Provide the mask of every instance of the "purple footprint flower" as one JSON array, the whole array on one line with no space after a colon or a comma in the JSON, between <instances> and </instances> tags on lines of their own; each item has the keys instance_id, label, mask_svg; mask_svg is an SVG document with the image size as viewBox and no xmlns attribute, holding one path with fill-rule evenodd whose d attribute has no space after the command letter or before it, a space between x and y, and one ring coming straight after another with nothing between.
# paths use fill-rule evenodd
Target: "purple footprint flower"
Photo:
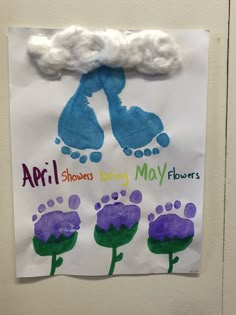
<instances>
[{"instance_id":1,"label":"purple footprint flower","mask_svg":"<svg viewBox=\"0 0 236 315\"><path fill-rule=\"evenodd\" d=\"M176 214L169 214L161 215L156 219L154 220L155 216L151 213L148 217L149 222L149 231L148 246L151 252L158 254L169 254L169 266L168 273L171 273L173 270L173 265L179 261L179 257L177 256L173 259L173 254L184 250L190 245L193 239L194 235L194 223L189 219L195 217L196 211L196 206L192 203L187 203L184 210L185 219ZM168 202L165 206L165 211L171 211L173 207L172 203ZM164 209L162 205L157 205L156 210L157 214L161 214ZM181 203L178 199L174 204L174 208L177 210L181 207Z\"/></svg>"},{"instance_id":2,"label":"purple footprint flower","mask_svg":"<svg viewBox=\"0 0 236 315\"><path fill-rule=\"evenodd\" d=\"M68 200L68 207L73 211L65 212L58 210L54 210L41 215L40 219L34 224L34 234L33 243L34 249L37 254L41 256L52 256L51 269L50 275L54 275L57 268L61 266L63 262L63 258L61 257L57 258L56 256L64 253L70 250L74 247L76 243L81 221L79 215L75 210L79 208L80 202L80 198L76 195L71 195ZM46 210L46 206L44 204L40 204L38 208L38 212L42 213ZM55 203L52 199L47 202L47 207L54 207ZM63 204L63 197L57 197L56 200L58 204ZM37 220L37 215L33 215L32 220L35 221Z\"/></svg>"},{"instance_id":3,"label":"purple footprint flower","mask_svg":"<svg viewBox=\"0 0 236 315\"><path fill-rule=\"evenodd\" d=\"M142 202L142 193L138 190L133 191L130 196L129 199L132 204L126 204L122 202L116 200L120 197L121 198L126 196L126 190L121 190L120 195L115 191L111 196L111 197L115 202L109 204L110 196L104 195L101 199L101 202L104 204L103 209L100 202L95 204L95 210L98 210L97 215L97 223L94 230L94 237L96 242L100 245L105 247L112 248L112 258L110 267L108 275L112 275L113 274L116 262L121 261L123 257L123 253L117 254L117 248L130 242L133 238L137 231L139 222L140 221L141 213L139 206L136 205Z\"/></svg>"}]
</instances>

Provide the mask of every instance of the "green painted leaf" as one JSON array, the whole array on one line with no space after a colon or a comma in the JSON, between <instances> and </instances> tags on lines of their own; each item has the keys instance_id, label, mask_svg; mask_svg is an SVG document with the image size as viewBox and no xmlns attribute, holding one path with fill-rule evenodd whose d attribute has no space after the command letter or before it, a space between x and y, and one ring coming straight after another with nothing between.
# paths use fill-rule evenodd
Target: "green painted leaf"
<instances>
[{"instance_id":1,"label":"green painted leaf","mask_svg":"<svg viewBox=\"0 0 236 315\"><path fill-rule=\"evenodd\" d=\"M41 256L48 256L59 255L66 252L71 250L75 245L77 240L78 232L74 232L71 236L67 238L63 235L62 235L57 239L53 236L50 237L47 242L44 242L36 237L36 235L33 239L33 243L34 249L37 254Z\"/></svg>"},{"instance_id":2,"label":"green painted leaf","mask_svg":"<svg viewBox=\"0 0 236 315\"><path fill-rule=\"evenodd\" d=\"M63 262L63 258L61 257L59 257L56 261L56 268L60 267L61 266Z\"/></svg>"},{"instance_id":3,"label":"green painted leaf","mask_svg":"<svg viewBox=\"0 0 236 315\"><path fill-rule=\"evenodd\" d=\"M120 253L120 254L116 256L116 262L118 262L122 260L123 258L123 253Z\"/></svg>"},{"instance_id":4,"label":"green painted leaf","mask_svg":"<svg viewBox=\"0 0 236 315\"><path fill-rule=\"evenodd\" d=\"M177 256L172 260L172 264L176 264L179 260L179 257Z\"/></svg>"},{"instance_id":5,"label":"green painted leaf","mask_svg":"<svg viewBox=\"0 0 236 315\"><path fill-rule=\"evenodd\" d=\"M112 248L116 248L125 244L129 243L133 238L137 231L138 227L138 223L134 224L130 229L123 225L118 229L117 229L112 225L111 224L107 232L96 225L94 231L94 238L97 243L98 244L102 246Z\"/></svg>"},{"instance_id":6,"label":"green painted leaf","mask_svg":"<svg viewBox=\"0 0 236 315\"><path fill-rule=\"evenodd\" d=\"M193 239L193 236L190 236L183 239L175 238L172 239L166 238L164 240L160 241L153 238L149 238L147 242L149 248L151 252L158 254L165 254L174 253L185 250L191 243Z\"/></svg>"}]
</instances>

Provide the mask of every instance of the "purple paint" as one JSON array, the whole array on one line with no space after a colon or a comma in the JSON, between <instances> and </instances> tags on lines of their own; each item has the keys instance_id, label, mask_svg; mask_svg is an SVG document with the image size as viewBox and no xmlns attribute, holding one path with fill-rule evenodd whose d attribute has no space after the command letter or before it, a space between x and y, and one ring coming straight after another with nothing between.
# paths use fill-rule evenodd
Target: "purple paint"
<instances>
[{"instance_id":1,"label":"purple paint","mask_svg":"<svg viewBox=\"0 0 236 315\"><path fill-rule=\"evenodd\" d=\"M119 193L115 192L114 193L113 192L111 196L113 200L117 200L118 198L118 194Z\"/></svg>"},{"instance_id":2,"label":"purple paint","mask_svg":"<svg viewBox=\"0 0 236 315\"><path fill-rule=\"evenodd\" d=\"M74 210L78 209L78 208L80 204L80 199L78 195L71 195L68 200L68 205L70 209Z\"/></svg>"},{"instance_id":3,"label":"purple paint","mask_svg":"<svg viewBox=\"0 0 236 315\"><path fill-rule=\"evenodd\" d=\"M154 220L155 217L153 213L150 213L148 216L148 221L150 221L150 222Z\"/></svg>"},{"instance_id":4,"label":"purple paint","mask_svg":"<svg viewBox=\"0 0 236 315\"><path fill-rule=\"evenodd\" d=\"M55 204L53 200L49 200L47 203L47 204L49 207L53 207Z\"/></svg>"},{"instance_id":5,"label":"purple paint","mask_svg":"<svg viewBox=\"0 0 236 315\"><path fill-rule=\"evenodd\" d=\"M172 210L173 206L171 202L167 202L165 205L166 212L167 211L168 211Z\"/></svg>"},{"instance_id":6,"label":"purple paint","mask_svg":"<svg viewBox=\"0 0 236 315\"><path fill-rule=\"evenodd\" d=\"M162 213L164 209L162 205L158 205L155 210L156 210L157 215L158 214L161 214Z\"/></svg>"},{"instance_id":7,"label":"purple paint","mask_svg":"<svg viewBox=\"0 0 236 315\"><path fill-rule=\"evenodd\" d=\"M62 204L63 202L63 198L61 197L57 197L56 199L59 204Z\"/></svg>"},{"instance_id":8,"label":"purple paint","mask_svg":"<svg viewBox=\"0 0 236 315\"><path fill-rule=\"evenodd\" d=\"M24 187L28 181L29 185L34 188L43 185L41 186L46 186L47 184L51 184L53 183L52 178L57 185L59 184L58 172L57 169L57 164L55 160L52 161L53 167L53 174L49 174L49 169L48 171L47 167L42 169L35 166L32 167L32 171L30 171L30 170L25 163L22 163L23 175L23 182L22 186ZM50 164L47 162L44 163L48 166Z\"/></svg>"},{"instance_id":9,"label":"purple paint","mask_svg":"<svg viewBox=\"0 0 236 315\"><path fill-rule=\"evenodd\" d=\"M77 212L76 211L72 211L65 213L61 211L55 211L44 214L36 224L35 222L35 229L34 229L36 237L45 242L49 239L49 237L53 235L56 239L59 238L60 235L64 235L66 237L70 237L74 232L80 228L80 225L81 221L79 216Z\"/></svg>"},{"instance_id":10,"label":"purple paint","mask_svg":"<svg viewBox=\"0 0 236 315\"><path fill-rule=\"evenodd\" d=\"M194 218L196 214L196 208L195 204L191 203L187 203L189 204L186 204L184 211L184 213L185 217L190 218Z\"/></svg>"},{"instance_id":11,"label":"purple paint","mask_svg":"<svg viewBox=\"0 0 236 315\"><path fill-rule=\"evenodd\" d=\"M178 216L175 214L166 214L168 215L163 215L159 216L155 221L149 223L149 237L153 238L157 240L161 241L165 239L171 239L176 238L183 239L194 235L194 226L192 221L188 219L182 218Z\"/></svg>"},{"instance_id":12,"label":"purple paint","mask_svg":"<svg viewBox=\"0 0 236 315\"><path fill-rule=\"evenodd\" d=\"M32 217L32 220L33 222L37 220L37 215L35 213Z\"/></svg>"},{"instance_id":13,"label":"purple paint","mask_svg":"<svg viewBox=\"0 0 236 315\"><path fill-rule=\"evenodd\" d=\"M56 160L53 160L53 166L54 174L55 182L58 186L59 182L58 172Z\"/></svg>"},{"instance_id":14,"label":"purple paint","mask_svg":"<svg viewBox=\"0 0 236 315\"><path fill-rule=\"evenodd\" d=\"M108 230L111 224L117 229L118 229L123 225L127 227L128 228L130 228L135 224L139 222L141 215L140 209L138 206L134 205L126 205L120 202L114 202L116 203L112 204L105 205L101 211L97 213L97 225L102 229L106 231Z\"/></svg>"},{"instance_id":15,"label":"purple paint","mask_svg":"<svg viewBox=\"0 0 236 315\"><path fill-rule=\"evenodd\" d=\"M136 190L132 192L130 196L130 201L137 204L141 202L142 200L142 195L141 191L137 190Z\"/></svg>"},{"instance_id":16,"label":"purple paint","mask_svg":"<svg viewBox=\"0 0 236 315\"><path fill-rule=\"evenodd\" d=\"M46 210L46 206L44 204L40 204L38 207L38 212L42 213L43 212Z\"/></svg>"},{"instance_id":17,"label":"purple paint","mask_svg":"<svg viewBox=\"0 0 236 315\"><path fill-rule=\"evenodd\" d=\"M95 210L99 210L101 208L101 204L99 202L95 204Z\"/></svg>"},{"instance_id":18,"label":"purple paint","mask_svg":"<svg viewBox=\"0 0 236 315\"><path fill-rule=\"evenodd\" d=\"M110 198L109 195L105 195L103 196L102 196L101 200L104 204L105 203L109 202Z\"/></svg>"},{"instance_id":19,"label":"purple paint","mask_svg":"<svg viewBox=\"0 0 236 315\"><path fill-rule=\"evenodd\" d=\"M178 200L177 199L174 203L174 207L175 209L179 209L181 206L181 202Z\"/></svg>"}]
</instances>

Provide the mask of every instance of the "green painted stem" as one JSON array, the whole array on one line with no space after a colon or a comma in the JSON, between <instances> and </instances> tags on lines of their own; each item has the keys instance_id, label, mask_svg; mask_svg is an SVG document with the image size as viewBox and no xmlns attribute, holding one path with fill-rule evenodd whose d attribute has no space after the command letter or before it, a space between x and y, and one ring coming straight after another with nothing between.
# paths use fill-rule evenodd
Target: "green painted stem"
<instances>
[{"instance_id":1,"label":"green painted stem","mask_svg":"<svg viewBox=\"0 0 236 315\"><path fill-rule=\"evenodd\" d=\"M110 267L109 272L108 276L109 275L112 275L114 271L116 261L117 249L118 248L112 248L112 258Z\"/></svg>"},{"instance_id":2,"label":"green painted stem","mask_svg":"<svg viewBox=\"0 0 236 315\"><path fill-rule=\"evenodd\" d=\"M108 275L112 275L113 274L116 262L117 262L121 261L123 257L123 253L121 253L117 255L117 247L113 247L115 248L112 248L112 258L110 267Z\"/></svg>"},{"instance_id":3,"label":"green painted stem","mask_svg":"<svg viewBox=\"0 0 236 315\"><path fill-rule=\"evenodd\" d=\"M57 269L56 265L57 259L56 258L56 254L53 254L52 257L51 265L51 269L50 276L53 276L55 273L56 267Z\"/></svg>"},{"instance_id":4,"label":"green painted stem","mask_svg":"<svg viewBox=\"0 0 236 315\"><path fill-rule=\"evenodd\" d=\"M50 276L53 276L54 275L57 268L61 266L63 262L63 258L62 257L58 257L58 259L56 258L56 254L53 254L52 256L51 269Z\"/></svg>"},{"instance_id":5,"label":"green painted stem","mask_svg":"<svg viewBox=\"0 0 236 315\"><path fill-rule=\"evenodd\" d=\"M173 269L173 262L172 264L173 257L173 253L169 253L169 266L168 273L172 273Z\"/></svg>"},{"instance_id":6,"label":"green painted stem","mask_svg":"<svg viewBox=\"0 0 236 315\"><path fill-rule=\"evenodd\" d=\"M169 266L168 273L172 273L173 269L173 265L177 263L179 261L179 257L177 255L174 259L173 257L173 253L171 251L169 254Z\"/></svg>"}]
</instances>

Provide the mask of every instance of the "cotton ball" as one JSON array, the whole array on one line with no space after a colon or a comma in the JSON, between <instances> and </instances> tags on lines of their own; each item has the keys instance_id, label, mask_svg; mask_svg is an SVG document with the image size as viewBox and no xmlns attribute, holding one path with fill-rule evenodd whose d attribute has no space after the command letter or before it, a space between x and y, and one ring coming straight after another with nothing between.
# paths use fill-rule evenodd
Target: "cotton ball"
<instances>
[{"instance_id":1,"label":"cotton ball","mask_svg":"<svg viewBox=\"0 0 236 315\"><path fill-rule=\"evenodd\" d=\"M123 66L126 62L126 54L127 56L126 47L126 42L125 37L123 32L116 30L109 29L101 32L97 32L97 34L102 40L104 44L104 48L101 50L99 58L101 64L112 67L118 67Z\"/></svg>"},{"instance_id":2,"label":"cotton ball","mask_svg":"<svg viewBox=\"0 0 236 315\"><path fill-rule=\"evenodd\" d=\"M54 34L51 39L53 47L54 46L59 47L63 47L68 50L75 46L81 36L82 36L88 32L87 30L81 27L75 26L71 26L67 28Z\"/></svg>"},{"instance_id":3,"label":"cotton ball","mask_svg":"<svg viewBox=\"0 0 236 315\"><path fill-rule=\"evenodd\" d=\"M122 67L126 69L133 68L140 72L151 75L169 73L177 69L181 65L180 49L173 39L169 34L159 31L147 31L127 32L109 29L101 31L92 31L76 26L72 26L56 33L50 38L43 36L34 36L30 38L28 45L28 52L34 59L40 70L46 75L59 78L63 69L77 72L83 74L91 71L102 65L113 67Z\"/></svg>"},{"instance_id":4,"label":"cotton ball","mask_svg":"<svg viewBox=\"0 0 236 315\"><path fill-rule=\"evenodd\" d=\"M171 72L175 70L180 67L181 61L180 53L180 49L170 35L161 31L142 31L131 34L127 37L128 43L128 47L130 52L130 57L135 56L133 63L136 63L136 67L137 71L147 74L153 75L158 74L166 74Z\"/></svg>"},{"instance_id":5,"label":"cotton ball","mask_svg":"<svg viewBox=\"0 0 236 315\"><path fill-rule=\"evenodd\" d=\"M63 50L67 52L64 57L63 67L68 70L76 71L80 73L86 73L96 68L100 65L98 56L104 45L101 39L93 32L87 30L83 28L73 26L66 29L61 32L56 33L52 38L52 48L63 48Z\"/></svg>"},{"instance_id":6,"label":"cotton ball","mask_svg":"<svg viewBox=\"0 0 236 315\"><path fill-rule=\"evenodd\" d=\"M50 76L57 78L61 77L61 67L62 69L61 62L58 60L56 63L54 59L56 55L59 55L56 52L52 53L52 44L50 39L44 36L32 36L29 41L28 44L28 50L29 54L33 57L39 68L45 75ZM56 57L57 60L59 58L57 57Z\"/></svg>"},{"instance_id":7,"label":"cotton ball","mask_svg":"<svg viewBox=\"0 0 236 315\"><path fill-rule=\"evenodd\" d=\"M28 42L28 50L29 54L33 56L33 57L40 58L42 55L47 54L50 49L51 45L51 40L44 36L39 35L39 36L31 36Z\"/></svg>"},{"instance_id":8,"label":"cotton ball","mask_svg":"<svg viewBox=\"0 0 236 315\"><path fill-rule=\"evenodd\" d=\"M74 62L74 69L72 69L82 73L86 73L93 70L101 65L99 60L101 52L104 48L104 43L100 36L98 36L95 32L91 32L87 31L80 36L78 41L77 42L70 50L73 62Z\"/></svg>"}]
</instances>

